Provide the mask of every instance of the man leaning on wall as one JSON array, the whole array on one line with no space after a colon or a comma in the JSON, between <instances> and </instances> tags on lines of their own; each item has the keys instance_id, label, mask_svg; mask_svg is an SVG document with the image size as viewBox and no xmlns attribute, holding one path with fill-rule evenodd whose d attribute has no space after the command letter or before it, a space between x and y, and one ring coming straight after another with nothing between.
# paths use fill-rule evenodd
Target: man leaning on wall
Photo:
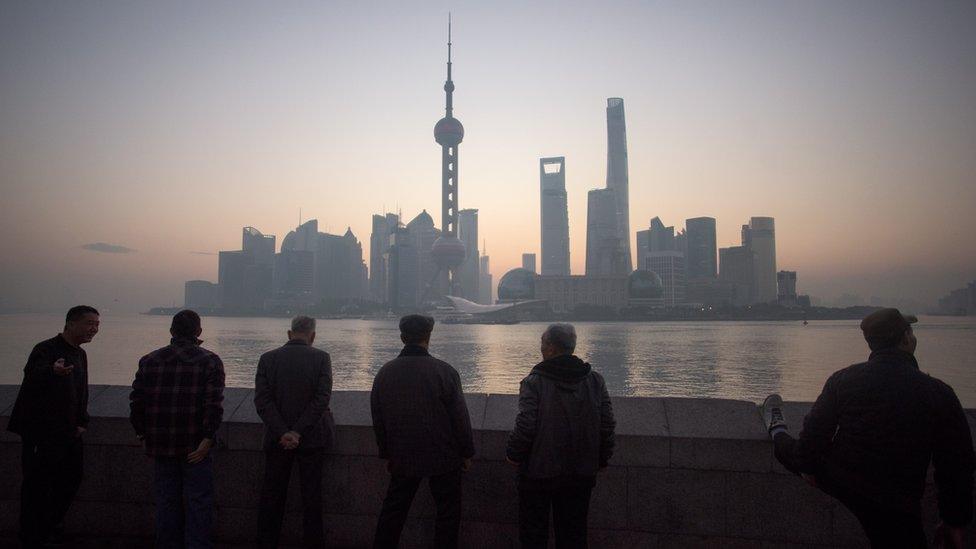
<instances>
[{"instance_id":1,"label":"man leaning on wall","mask_svg":"<svg viewBox=\"0 0 976 549\"><path fill-rule=\"evenodd\" d=\"M928 546L921 518L921 502L930 461L933 465L941 522L937 528L937 545L963 549L964 526L972 519L974 458L973 443L965 413L950 386L920 371L915 354L917 339L912 329L917 317L903 315L896 309L881 309L864 318L860 326L871 352L868 361L850 366L831 375L804 422L798 440L790 435L782 411L783 402L779 395L769 395L763 405L763 417L774 444L776 458L789 470L844 504L856 516L874 548Z\"/></svg>"}]
</instances>

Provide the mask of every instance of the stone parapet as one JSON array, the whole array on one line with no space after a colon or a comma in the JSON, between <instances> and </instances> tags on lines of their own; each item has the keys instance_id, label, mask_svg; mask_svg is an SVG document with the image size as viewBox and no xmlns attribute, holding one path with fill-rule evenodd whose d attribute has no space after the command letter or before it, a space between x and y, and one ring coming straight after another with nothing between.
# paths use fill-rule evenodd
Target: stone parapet
<instances>
[{"instance_id":1,"label":"stone parapet","mask_svg":"<svg viewBox=\"0 0 976 549\"><path fill-rule=\"evenodd\" d=\"M751 402L711 399L613 397L617 425L617 448L610 467L599 475L591 504L590 533L592 547L674 547L867 546L857 521L842 506L785 471L774 458L757 406ZM143 453L128 422L128 386L91 386L89 408L92 419L85 441L85 479L67 520L67 528L103 537L152 538L153 522L150 460ZM336 391L330 405L337 424L337 441L327 456L323 481L327 535L333 546L369 547L388 477L372 436L368 392ZM517 496L513 471L505 462L505 443L517 411L517 396L501 394L467 394L466 399L475 433L476 459L464 479L462 542L463 547L513 547L517 545ZM247 543L253 539L264 459L261 450L263 429L254 407L252 389L228 388L225 392L225 414L215 458L217 494L216 536L225 543ZM0 385L0 502L0 534L8 535L16 530L20 476L20 437L4 431L18 386ZM403 546L424 546L432 540L434 505L424 488L419 493L403 536ZM282 541L298 544L302 531L297 473L293 475ZM785 413L790 424L798 427L810 403L787 403ZM928 489L924 508L929 528L937 522L933 489ZM971 428L976 432L976 410L967 410Z\"/></svg>"}]
</instances>

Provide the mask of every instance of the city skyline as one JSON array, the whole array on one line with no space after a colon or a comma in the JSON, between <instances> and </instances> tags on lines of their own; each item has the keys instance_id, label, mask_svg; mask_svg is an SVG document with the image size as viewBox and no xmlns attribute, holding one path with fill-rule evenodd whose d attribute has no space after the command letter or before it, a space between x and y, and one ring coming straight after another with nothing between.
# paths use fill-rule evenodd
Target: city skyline
<instances>
[{"instance_id":1,"label":"city skyline","mask_svg":"<svg viewBox=\"0 0 976 549\"><path fill-rule=\"evenodd\" d=\"M627 103L632 253L635 229L652 219L716 218L718 248L737 245L741 220L764 215L777 218L777 266L800 273L800 291L829 299L847 293L912 298L929 303L973 278L976 254L967 243L973 231L974 113L976 46L963 29L974 20L972 6L925 8L791 7L711 10L665 4L655 9L621 5L629 17L601 15L595 6L569 9L557 26L573 29L588 21L594 32L575 46L549 28L530 40L518 32L542 17L542 8L494 13L469 5L455 7L455 54L466 94L455 107L468 128L460 209L479 209L479 239L488 241L495 278L521 263L522 252L540 253L537 164L542 157L565 156L572 273L584 272L587 190L603 185L606 154L605 98L622 96ZM5 92L0 133L3 256L18 258L3 268L0 308L56 309L81 300L132 311L179 301L186 279L217 280L215 252L237 248L240 227L251 226L280 238L295 227L299 209L332 234L350 228L364 242L373 213L437 211L437 150L430 142L430 122L439 112L436 88L443 79L443 7L406 13L417 29L406 31L392 21L406 14L345 7L323 15L314 9L234 15L210 35L190 20L219 21L222 10L203 6L196 15L167 8L14 6L3 11L0 85ZM523 39L515 45L499 43L489 30L503 24ZM555 71L536 81L537 59L546 59ZM341 46L351 55L320 54Z\"/></svg>"}]
</instances>

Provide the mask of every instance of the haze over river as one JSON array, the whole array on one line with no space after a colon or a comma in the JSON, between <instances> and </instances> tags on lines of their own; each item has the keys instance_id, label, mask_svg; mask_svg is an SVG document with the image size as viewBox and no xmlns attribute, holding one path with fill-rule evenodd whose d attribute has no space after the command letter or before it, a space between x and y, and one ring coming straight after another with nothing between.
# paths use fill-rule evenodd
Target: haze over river
<instances>
[{"instance_id":1,"label":"haze over river","mask_svg":"<svg viewBox=\"0 0 976 549\"><path fill-rule=\"evenodd\" d=\"M577 354L605 376L611 395L732 398L760 402L769 392L779 392L788 400L815 400L827 377L837 369L866 359L868 352L856 321L814 321L805 326L798 322L728 322L576 322L579 340ZM517 393L520 381L539 360L539 338L546 323L523 323L515 325L440 325L435 327L431 345L432 354L451 363L459 372L466 392ZM369 390L373 377L382 364L400 351L396 320L318 320L316 345L332 354L335 390ZM169 317L103 312L100 332L86 348L89 357L90 383L130 385L141 355L168 343ZM915 330L919 341L917 353L922 370L951 384L965 407L976 407L976 317L922 317ZM284 342L290 320L278 318L203 317L204 346L218 353L224 361L228 386L252 387L258 356ZM0 314L0 383L20 384L25 361L33 345L56 334L63 325L63 316L50 314Z\"/></svg>"}]
</instances>

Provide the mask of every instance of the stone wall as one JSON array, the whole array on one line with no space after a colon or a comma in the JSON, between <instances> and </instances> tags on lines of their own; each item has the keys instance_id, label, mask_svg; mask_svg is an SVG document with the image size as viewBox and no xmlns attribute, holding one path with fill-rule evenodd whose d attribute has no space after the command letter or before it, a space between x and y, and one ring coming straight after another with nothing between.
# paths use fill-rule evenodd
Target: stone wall
<instances>
[{"instance_id":1,"label":"stone wall","mask_svg":"<svg viewBox=\"0 0 976 549\"><path fill-rule=\"evenodd\" d=\"M590 534L592 547L712 546L717 547L865 546L866 542L855 519L837 503L783 470L775 460L755 403L731 400L615 397L613 401L617 422L617 448L610 467L600 474L591 505ZM90 393L91 426L85 437L85 479L67 520L69 529L103 537L152 537L151 463L144 455L128 423L128 387L92 386ZM327 457L324 484L327 537L336 546L369 547L388 478L382 461L377 458L370 420L368 393L343 391L333 394L332 408L337 424L337 445ZM472 470L465 475L462 534L462 547L511 547L517 544L517 499L513 471L504 461L504 446L518 406L516 395L470 394L466 396L475 432L477 455ZM246 544L254 537L259 489L263 471L262 428L254 407L252 389L228 389L216 460L218 540ZM0 534L9 535L16 530L20 476L20 439L4 430L18 387L0 384ZM433 504L422 487L403 535L403 546L422 546L433 538ZM301 530L297 473L293 475L283 542L298 543ZM787 403L786 417L796 427L810 404ZM937 520L931 488L924 509L930 530ZM976 427L976 411L968 410L970 425Z\"/></svg>"}]
</instances>

